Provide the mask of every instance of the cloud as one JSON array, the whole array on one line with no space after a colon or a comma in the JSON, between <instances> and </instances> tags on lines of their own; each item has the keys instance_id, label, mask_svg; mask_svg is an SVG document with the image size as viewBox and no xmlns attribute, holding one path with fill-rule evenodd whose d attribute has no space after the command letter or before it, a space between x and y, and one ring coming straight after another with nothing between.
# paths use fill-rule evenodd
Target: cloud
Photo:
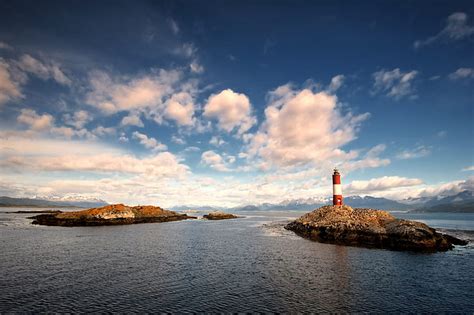
<instances>
[{"instance_id":1,"label":"cloud","mask_svg":"<svg viewBox=\"0 0 474 315\"><path fill-rule=\"evenodd\" d=\"M474 68L459 68L454 72L448 75L449 79L454 80L466 79L470 79L474 78Z\"/></svg>"},{"instance_id":2,"label":"cloud","mask_svg":"<svg viewBox=\"0 0 474 315\"><path fill-rule=\"evenodd\" d=\"M204 67L195 60L190 64L190 69L192 73L194 73L199 74L204 72Z\"/></svg>"},{"instance_id":3,"label":"cloud","mask_svg":"<svg viewBox=\"0 0 474 315\"><path fill-rule=\"evenodd\" d=\"M218 154L211 150L209 151L203 152L201 156L201 163L202 163L211 167L211 168L221 172L229 172L230 170L225 164L225 162L221 155Z\"/></svg>"},{"instance_id":4,"label":"cloud","mask_svg":"<svg viewBox=\"0 0 474 315\"><path fill-rule=\"evenodd\" d=\"M213 136L209 142L209 144L211 144L217 147L218 147L226 143L226 141L225 141L221 138L217 136Z\"/></svg>"},{"instance_id":5,"label":"cloud","mask_svg":"<svg viewBox=\"0 0 474 315\"><path fill-rule=\"evenodd\" d=\"M358 160L349 161L340 166L343 167L346 172L353 171L359 169L371 168L375 168L383 166L386 166L390 164L390 159L384 158L380 158L379 156L387 147L383 144L379 144L368 150L364 157Z\"/></svg>"},{"instance_id":6,"label":"cloud","mask_svg":"<svg viewBox=\"0 0 474 315\"><path fill-rule=\"evenodd\" d=\"M276 46L276 41L272 39L268 38L267 38L264 43L263 48L263 55L267 55L270 51L272 48Z\"/></svg>"},{"instance_id":7,"label":"cloud","mask_svg":"<svg viewBox=\"0 0 474 315\"><path fill-rule=\"evenodd\" d=\"M22 55L18 62L19 68L26 72L30 73L44 80L53 79L58 83L62 85L71 85L72 81L68 78L60 68L59 65L53 62L45 63L27 54Z\"/></svg>"},{"instance_id":8,"label":"cloud","mask_svg":"<svg viewBox=\"0 0 474 315\"><path fill-rule=\"evenodd\" d=\"M184 92L179 92L181 93L174 94L167 102L165 113L165 117L176 122L179 125L188 126L193 125L193 117L195 108L191 94Z\"/></svg>"},{"instance_id":9,"label":"cloud","mask_svg":"<svg viewBox=\"0 0 474 315\"><path fill-rule=\"evenodd\" d=\"M212 94L209 98L204 108L204 116L210 118L217 120L219 128L230 133L235 129L237 129L237 134L241 135L250 129L256 122L256 118L252 116L252 110L250 102L248 98L245 94L237 93L230 89L226 89L217 94Z\"/></svg>"},{"instance_id":10,"label":"cloud","mask_svg":"<svg viewBox=\"0 0 474 315\"><path fill-rule=\"evenodd\" d=\"M417 49L430 45L437 42L450 42L467 38L474 34L474 26L468 24L468 20L469 18L467 14L462 12L457 12L448 16L445 27L437 34L428 38L424 40L418 40L414 42L414 48Z\"/></svg>"},{"instance_id":11,"label":"cloud","mask_svg":"<svg viewBox=\"0 0 474 315\"><path fill-rule=\"evenodd\" d=\"M168 20L168 24L173 33L176 35L180 32L180 29L178 24L174 19L170 18Z\"/></svg>"},{"instance_id":12,"label":"cloud","mask_svg":"<svg viewBox=\"0 0 474 315\"><path fill-rule=\"evenodd\" d=\"M385 176L383 177L370 179L370 180L353 181L349 184L344 186L344 192L347 194L373 194L378 192L383 191L389 190L394 188L407 187L419 185L423 183L422 180L415 178L410 178L395 176Z\"/></svg>"},{"instance_id":13,"label":"cloud","mask_svg":"<svg viewBox=\"0 0 474 315\"><path fill-rule=\"evenodd\" d=\"M397 159L412 159L419 158L427 156L431 154L431 149L422 145L421 145L412 150L405 150L398 154L396 156Z\"/></svg>"},{"instance_id":14,"label":"cloud","mask_svg":"<svg viewBox=\"0 0 474 315\"><path fill-rule=\"evenodd\" d=\"M445 130L440 130L437 134L436 133L437 137L441 138L445 138L447 136L448 132Z\"/></svg>"},{"instance_id":15,"label":"cloud","mask_svg":"<svg viewBox=\"0 0 474 315\"><path fill-rule=\"evenodd\" d=\"M197 52L197 50L196 46L192 43L184 43L175 48L172 52L173 52L173 54L184 57L189 58L193 57Z\"/></svg>"},{"instance_id":16,"label":"cloud","mask_svg":"<svg viewBox=\"0 0 474 315\"><path fill-rule=\"evenodd\" d=\"M123 125L143 125L138 117L142 114L148 119L153 119L156 123L161 124L167 119L175 122L181 126L192 126L196 123L193 117L195 111L194 98L197 92L197 80L183 81L183 72L176 70L158 70L154 69L150 73L133 76L114 76L102 71L94 71L90 73L89 78L90 89L86 97L86 103L99 109L107 115L111 115L120 112L132 112L128 117L122 120Z\"/></svg>"},{"instance_id":17,"label":"cloud","mask_svg":"<svg viewBox=\"0 0 474 315\"><path fill-rule=\"evenodd\" d=\"M92 134L101 137L108 135L112 135L116 134L116 129L112 127L108 127L98 126L92 130Z\"/></svg>"},{"instance_id":18,"label":"cloud","mask_svg":"<svg viewBox=\"0 0 474 315\"><path fill-rule=\"evenodd\" d=\"M368 113L360 115L343 114L337 106L337 97L324 92L316 93L308 89L294 90L288 85L284 85L269 93L267 98L270 103L265 111L265 119L258 132L249 137L248 153L250 158L259 157L262 161L261 167L267 169L273 166L282 167L294 167L308 164L315 165L329 161L334 165L338 161L345 161L353 159L358 155L355 151L346 152L340 148L355 139L357 130L361 122L370 117Z\"/></svg>"},{"instance_id":19,"label":"cloud","mask_svg":"<svg viewBox=\"0 0 474 315\"><path fill-rule=\"evenodd\" d=\"M415 90L412 85L414 80L418 73L417 71L413 70L409 72L401 72L399 68L396 68L390 71L386 70L381 70L377 72L373 73L374 83L373 87L374 91L373 93L386 93L386 96L392 97L397 100L398 100L406 96L416 97Z\"/></svg>"},{"instance_id":20,"label":"cloud","mask_svg":"<svg viewBox=\"0 0 474 315\"><path fill-rule=\"evenodd\" d=\"M0 105L23 98L25 98L21 91L22 86L28 82L29 76L34 76L44 80L52 79L62 85L70 86L73 82L66 75L57 63L53 61L45 62L38 60L27 54L21 56L19 60L6 60L0 57Z\"/></svg>"},{"instance_id":21,"label":"cloud","mask_svg":"<svg viewBox=\"0 0 474 315\"><path fill-rule=\"evenodd\" d=\"M139 114L137 113L130 113L129 115L122 118L121 123L122 126L131 126L144 127L144 125L140 118Z\"/></svg>"},{"instance_id":22,"label":"cloud","mask_svg":"<svg viewBox=\"0 0 474 315\"><path fill-rule=\"evenodd\" d=\"M185 148L185 150L183 151L188 152L197 152L201 150L199 147L193 146L192 146Z\"/></svg>"},{"instance_id":23,"label":"cloud","mask_svg":"<svg viewBox=\"0 0 474 315\"><path fill-rule=\"evenodd\" d=\"M132 135L134 139L135 139L139 140L140 144L141 144L145 147L154 151L162 151L167 149L167 146L161 143L154 138L152 137L148 137L147 135L135 131Z\"/></svg>"},{"instance_id":24,"label":"cloud","mask_svg":"<svg viewBox=\"0 0 474 315\"><path fill-rule=\"evenodd\" d=\"M474 178L472 176L465 180L458 180L446 183L442 183L433 185L427 185L418 189L414 189L408 192L403 196L412 197L443 197L457 194L465 190L474 191Z\"/></svg>"},{"instance_id":25,"label":"cloud","mask_svg":"<svg viewBox=\"0 0 474 315\"><path fill-rule=\"evenodd\" d=\"M332 92L336 92L343 84L345 79L345 76L343 75L337 75L332 78L329 86L328 87L328 91Z\"/></svg>"},{"instance_id":26,"label":"cloud","mask_svg":"<svg viewBox=\"0 0 474 315\"><path fill-rule=\"evenodd\" d=\"M187 171L187 167L179 163L175 156L168 152L163 152L151 157L139 159L131 155L113 155L109 154L83 155L75 155L67 154L59 156L49 157L45 157L41 156L33 157L24 156L8 157L0 162L0 167L3 168L42 171L47 172L53 171L68 172L84 172L107 173L141 174L149 176L164 177L183 176Z\"/></svg>"},{"instance_id":27,"label":"cloud","mask_svg":"<svg viewBox=\"0 0 474 315\"><path fill-rule=\"evenodd\" d=\"M48 114L38 115L35 110L27 109L22 109L20 114L17 118L17 122L28 125L31 129L35 131L40 131L49 130L53 127L54 120L53 116Z\"/></svg>"},{"instance_id":28,"label":"cloud","mask_svg":"<svg viewBox=\"0 0 474 315\"><path fill-rule=\"evenodd\" d=\"M113 114L122 111L130 111L143 108L160 107L164 107L163 103L163 99L170 96L174 90L173 85L179 81L181 74L177 71L156 70L150 74L133 77L121 77L115 76L112 78L108 73L101 71L94 71L89 74L89 82L91 90L86 97L86 102L108 114Z\"/></svg>"},{"instance_id":29,"label":"cloud","mask_svg":"<svg viewBox=\"0 0 474 315\"><path fill-rule=\"evenodd\" d=\"M171 138L171 140L172 142L177 144L182 145L186 144L186 141L182 138L178 136L174 135Z\"/></svg>"},{"instance_id":30,"label":"cloud","mask_svg":"<svg viewBox=\"0 0 474 315\"><path fill-rule=\"evenodd\" d=\"M123 131L120 135L119 140L119 142L125 143L129 141L129 139Z\"/></svg>"},{"instance_id":31,"label":"cloud","mask_svg":"<svg viewBox=\"0 0 474 315\"><path fill-rule=\"evenodd\" d=\"M25 96L21 93L20 82L17 80L15 80L10 72L10 65L0 58L0 105L1 105L13 100L22 98Z\"/></svg>"},{"instance_id":32,"label":"cloud","mask_svg":"<svg viewBox=\"0 0 474 315\"><path fill-rule=\"evenodd\" d=\"M84 110L75 111L73 115L69 114L65 114L64 116L64 120L67 125L73 126L78 129L80 129L84 127L87 123L93 120L93 119L89 112L88 112Z\"/></svg>"},{"instance_id":33,"label":"cloud","mask_svg":"<svg viewBox=\"0 0 474 315\"><path fill-rule=\"evenodd\" d=\"M13 47L8 44L4 42L1 42L0 40L0 49L7 50L13 50Z\"/></svg>"},{"instance_id":34,"label":"cloud","mask_svg":"<svg viewBox=\"0 0 474 315\"><path fill-rule=\"evenodd\" d=\"M470 166L469 166L462 169L462 171L474 171L474 165Z\"/></svg>"}]
</instances>

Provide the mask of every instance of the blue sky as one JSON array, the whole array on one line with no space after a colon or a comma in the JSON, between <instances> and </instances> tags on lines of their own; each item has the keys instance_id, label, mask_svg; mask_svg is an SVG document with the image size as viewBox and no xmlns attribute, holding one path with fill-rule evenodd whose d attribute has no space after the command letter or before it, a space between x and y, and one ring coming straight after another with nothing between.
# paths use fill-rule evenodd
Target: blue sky
<instances>
[{"instance_id":1,"label":"blue sky","mask_svg":"<svg viewBox=\"0 0 474 315\"><path fill-rule=\"evenodd\" d=\"M474 151L473 105L474 67L474 7L470 1L397 2L393 1L184 1L138 1L64 2L0 1L0 78L1 194L13 196L45 196L99 198L112 202L164 204L195 204L232 205L263 202L275 202L295 198L327 198L332 193L329 177L334 166L341 168L345 193L400 198L449 194L473 187Z\"/></svg>"}]
</instances>

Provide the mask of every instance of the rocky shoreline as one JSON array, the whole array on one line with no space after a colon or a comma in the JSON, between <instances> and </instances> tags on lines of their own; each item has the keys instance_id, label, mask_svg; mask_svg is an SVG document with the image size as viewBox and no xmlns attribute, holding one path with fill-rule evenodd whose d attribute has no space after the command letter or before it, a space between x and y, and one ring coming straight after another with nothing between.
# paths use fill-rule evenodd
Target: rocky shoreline
<instances>
[{"instance_id":1,"label":"rocky shoreline","mask_svg":"<svg viewBox=\"0 0 474 315\"><path fill-rule=\"evenodd\" d=\"M237 216L232 214L226 213L219 211L213 211L215 212L211 212L208 214L203 216L203 219L212 220L218 220L233 219L240 218Z\"/></svg>"},{"instance_id":2,"label":"rocky shoreline","mask_svg":"<svg viewBox=\"0 0 474 315\"><path fill-rule=\"evenodd\" d=\"M186 215L152 206L139 206L131 207L120 204L110 205L99 208L95 208L79 211L42 214L35 216L29 218L33 220L32 224L55 226L65 226L69 227L78 226L90 226L113 225L135 224L142 223L165 222L184 220L191 219L196 219L196 217Z\"/></svg>"},{"instance_id":3,"label":"rocky shoreline","mask_svg":"<svg viewBox=\"0 0 474 315\"><path fill-rule=\"evenodd\" d=\"M449 235L439 233L434 229L421 222L400 219L396 218L386 211L371 209L354 209L346 205L341 206L324 206L302 216L286 225L285 229L290 230L303 237L319 242L353 246L422 252L433 252L450 250L456 245L467 245L467 242Z\"/></svg>"}]
</instances>

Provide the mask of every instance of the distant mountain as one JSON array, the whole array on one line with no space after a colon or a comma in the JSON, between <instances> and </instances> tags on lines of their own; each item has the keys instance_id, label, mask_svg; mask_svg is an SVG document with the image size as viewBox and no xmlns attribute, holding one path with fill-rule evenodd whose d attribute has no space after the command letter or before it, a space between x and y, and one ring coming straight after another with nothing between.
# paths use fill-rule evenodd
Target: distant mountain
<instances>
[{"instance_id":1,"label":"distant mountain","mask_svg":"<svg viewBox=\"0 0 474 315\"><path fill-rule=\"evenodd\" d=\"M458 212L462 209L468 211L470 203L474 199L472 191L464 191L456 195L444 197L431 197L411 198L401 201L397 201L385 198L369 196L349 196L344 198L344 203L354 208L368 208L392 211L429 211ZM218 208L209 206L176 206L171 208L171 210L180 211L194 209L192 210L213 211L217 210L234 211L254 211L277 210L292 210L311 211L324 205L332 204L332 198L304 198L302 199L290 199L277 203L249 204L230 208L222 207ZM436 206L438 207L429 210Z\"/></svg>"},{"instance_id":2,"label":"distant mountain","mask_svg":"<svg viewBox=\"0 0 474 315\"><path fill-rule=\"evenodd\" d=\"M345 198L344 199L344 203L354 208L368 208L384 210L392 210L392 211L396 210L400 211L412 209L414 208L410 205L408 205L400 202L385 198L368 196L360 197L362 196L350 196Z\"/></svg>"},{"instance_id":3,"label":"distant mountain","mask_svg":"<svg viewBox=\"0 0 474 315\"><path fill-rule=\"evenodd\" d=\"M193 206L183 205L181 206L174 206L168 209L175 211L198 210L196 211L216 211L224 209L222 208L218 208L210 206Z\"/></svg>"},{"instance_id":4,"label":"distant mountain","mask_svg":"<svg viewBox=\"0 0 474 315\"><path fill-rule=\"evenodd\" d=\"M267 210L295 210L310 211L320 207L331 203L331 199L320 199L310 198L308 199L303 199L287 200L277 204L267 203L256 205L249 205L228 209L235 211L244 211ZM367 196L363 197L357 196L352 196L344 198L344 203L355 208L372 208L386 210L404 210L413 209L413 207L390 199Z\"/></svg>"},{"instance_id":5,"label":"distant mountain","mask_svg":"<svg viewBox=\"0 0 474 315\"><path fill-rule=\"evenodd\" d=\"M415 209L410 212L428 212L432 213L437 212L446 212L469 213L474 213L474 192L466 190L455 195L442 198L432 198L425 201L422 205Z\"/></svg>"},{"instance_id":6,"label":"distant mountain","mask_svg":"<svg viewBox=\"0 0 474 315\"><path fill-rule=\"evenodd\" d=\"M21 207L19 206L27 207L75 207L86 208L101 207L107 205L107 202L99 199L93 199L75 198L68 198L64 199L56 198L52 200L35 198L15 198L4 196L0 196L0 207Z\"/></svg>"},{"instance_id":7,"label":"distant mountain","mask_svg":"<svg viewBox=\"0 0 474 315\"><path fill-rule=\"evenodd\" d=\"M474 213L474 201L464 201L460 202L456 202L448 204L439 204L434 206L415 209L409 212L418 213L437 213L441 212L458 213Z\"/></svg>"}]
</instances>

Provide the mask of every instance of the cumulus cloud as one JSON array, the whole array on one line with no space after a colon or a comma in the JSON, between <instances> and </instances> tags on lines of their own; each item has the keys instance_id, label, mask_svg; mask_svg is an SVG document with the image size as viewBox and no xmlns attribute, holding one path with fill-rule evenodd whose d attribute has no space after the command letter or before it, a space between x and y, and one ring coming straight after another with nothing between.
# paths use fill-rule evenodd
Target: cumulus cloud
<instances>
[{"instance_id":1,"label":"cumulus cloud","mask_svg":"<svg viewBox=\"0 0 474 315\"><path fill-rule=\"evenodd\" d=\"M459 68L454 72L448 75L449 79L454 80L466 79L470 79L474 78L474 68Z\"/></svg>"},{"instance_id":2,"label":"cumulus cloud","mask_svg":"<svg viewBox=\"0 0 474 315\"><path fill-rule=\"evenodd\" d=\"M32 130L39 131L50 130L53 125L54 121L53 115L46 114L38 115L35 110L27 109L22 109L20 114L17 118L17 122L28 125Z\"/></svg>"},{"instance_id":3,"label":"cumulus cloud","mask_svg":"<svg viewBox=\"0 0 474 315\"><path fill-rule=\"evenodd\" d=\"M141 119L140 118L139 114L135 113L130 113L129 115L122 118L121 123L122 126L131 126L144 127L144 125Z\"/></svg>"},{"instance_id":4,"label":"cumulus cloud","mask_svg":"<svg viewBox=\"0 0 474 315\"><path fill-rule=\"evenodd\" d=\"M194 111L195 107L193 103L193 98L190 93L185 92L181 92L175 94L167 101L165 113L165 117L176 122L179 125L188 126L193 125L193 119Z\"/></svg>"},{"instance_id":5,"label":"cumulus cloud","mask_svg":"<svg viewBox=\"0 0 474 315\"><path fill-rule=\"evenodd\" d=\"M12 100L19 99L24 97L22 93L21 94L20 82L14 78L10 72L10 65L1 58L0 59L0 105L4 104Z\"/></svg>"},{"instance_id":6,"label":"cumulus cloud","mask_svg":"<svg viewBox=\"0 0 474 315\"><path fill-rule=\"evenodd\" d=\"M120 112L132 112L129 116L122 121L123 125L134 125L141 126L138 116L141 112L146 119L152 119L161 125L165 119L174 121L181 126L192 126L195 122L193 118L195 108L194 101L194 97L197 92L197 81L182 81L182 72L175 70L162 70L153 70L149 73L136 76L114 76L102 71L94 71L90 73L89 78L90 90L86 97L86 103L99 109L106 114L111 115Z\"/></svg>"},{"instance_id":7,"label":"cumulus cloud","mask_svg":"<svg viewBox=\"0 0 474 315\"><path fill-rule=\"evenodd\" d=\"M361 122L369 117L368 113L360 115L343 114L337 106L337 97L324 92L316 93L308 89L295 90L286 84L269 93L268 99L270 104L265 111L265 120L257 133L252 135L249 139L248 153L250 157L260 157L262 161L261 167L266 168L273 166L299 166L307 164L315 165L330 160L334 163L354 159L358 153L353 151L347 152L340 148L355 139L357 130Z\"/></svg>"},{"instance_id":8,"label":"cumulus cloud","mask_svg":"<svg viewBox=\"0 0 474 315\"><path fill-rule=\"evenodd\" d=\"M7 50L11 50L14 48L8 44L4 42L1 42L0 40L0 49Z\"/></svg>"},{"instance_id":9,"label":"cumulus cloud","mask_svg":"<svg viewBox=\"0 0 474 315\"><path fill-rule=\"evenodd\" d=\"M190 68L191 72L198 74L203 73L204 71L204 67L195 60L190 64Z\"/></svg>"},{"instance_id":10,"label":"cumulus cloud","mask_svg":"<svg viewBox=\"0 0 474 315\"><path fill-rule=\"evenodd\" d=\"M203 152L201 156L201 163L207 165L213 169L214 169L221 172L229 172L230 170L226 165L226 164L222 156L215 152L211 150L209 151Z\"/></svg>"},{"instance_id":11,"label":"cumulus cloud","mask_svg":"<svg viewBox=\"0 0 474 315\"><path fill-rule=\"evenodd\" d=\"M410 178L395 176L383 176L385 177L375 178L368 180L357 181L353 181L349 184L344 186L345 193L350 194L371 194L395 188L414 186L422 184L422 180L415 178Z\"/></svg>"},{"instance_id":12,"label":"cumulus cloud","mask_svg":"<svg viewBox=\"0 0 474 315\"><path fill-rule=\"evenodd\" d=\"M375 93L384 93L388 96L398 100L404 97L410 96L412 98L416 97L415 90L413 86L413 82L418 74L418 72L414 70L407 72L402 72L398 67L390 71L386 70L381 70L373 73L374 83L373 88Z\"/></svg>"},{"instance_id":13,"label":"cumulus cloud","mask_svg":"<svg viewBox=\"0 0 474 315\"><path fill-rule=\"evenodd\" d=\"M248 98L245 94L237 93L230 89L226 89L217 94L214 94L210 96L204 108L204 116L213 119L217 120L219 128L228 132L231 132L235 129L237 129L237 134L241 135L250 129L256 122L256 118L252 116L252 110L250 102Z\"/></svg>"},{"instance_id":14,"label":"cumulus cloud","mask_svg":"<svg viewBox=\"0 0 474 315\"><path fill-rule=\"evenodd\" d=\"M418 40L414 42L414 48L417 49L430 45L437 42L450 42L470 37L474 34L474 26L468 24L469 16L465 13L461 12L457 12L448 16L445 27L437 34L428 38L424 40Z\"/></svg>"},{"instance_id":15,"label":"cumulus cloud","mask_svg":"<svg viewBox=\"0 0 474 315\"><path fill-rule=\"evenodd\" d=\"M113 114L122 111L130 111L142 108L158 107L164 107L163 103L163 99L173 93L173 85L179 81L180 77L180 73L174 70L168 71L162 70L154 71L150 74L134 77L121 77L115 76L112 78L108 73L101 71L94 71L89 74L89 82L91 89L86 98L87 103L101 110L107 114Z\"/></svg>"},{"instance_id":16,"label":"cumulus cloud","mask_svg":"<svg viewBox=\"0 0 474 315\"><path fill-rule=\"evenodd\" d=\"M328 91L332 92L336 92L343 84L345 79L345 76L343 75L337 75L332 78L329 86L328 87Z\"/></svg>"},{"instance_id":17,"label":"cumulus cloud","mask_svg":"<svg viewBox=\"0 0 474 315\"><path fill-rule=\"evenodd\" d=\"M397 159L412 159L419 158L427 156L431 154L431 150L427 147L422 145L410 150L405 150L396 155Z\"/></svg>"},{"instance_id":18,"label":"cumulus cloud","mask_svg":"<svg viewBox=\"0 0 474 315\"><path fill-rule=\"evenodd\" d=\"M161 143L154 138L152 137L148 137L147 135L135 131L132 135L134 139L135 139L139 140L139 143L143 145L145 147L154 151L162 151L167 149L166 145Z\"/></svg>"},{"instance_id":19,"label":"cumulus cloud","mask_svg":"<svg viewBox=\"0 0 474 315\"><path fill-rule=\"evenodd\" d=\"M73 126L78 129L79 129L83 128L86 124L93 120L93 119L89 112L88 112L84 110L80 110L75 112L71 115L72 114L65 114L64 116L64 120L67 125Z\"/></svg>"},{"instance_id":20,"label":"cumulus cloud","mask_svg":"<svg viewBox=\"0 0 474 315\"><path fill-rule=\"evenodd\" d=\"M225 141L221 138L217 136L213 136L209 142L209 144L211 144L217 147L218 147L226 143L226 141Z\"/></svg>"}]
</instances>

